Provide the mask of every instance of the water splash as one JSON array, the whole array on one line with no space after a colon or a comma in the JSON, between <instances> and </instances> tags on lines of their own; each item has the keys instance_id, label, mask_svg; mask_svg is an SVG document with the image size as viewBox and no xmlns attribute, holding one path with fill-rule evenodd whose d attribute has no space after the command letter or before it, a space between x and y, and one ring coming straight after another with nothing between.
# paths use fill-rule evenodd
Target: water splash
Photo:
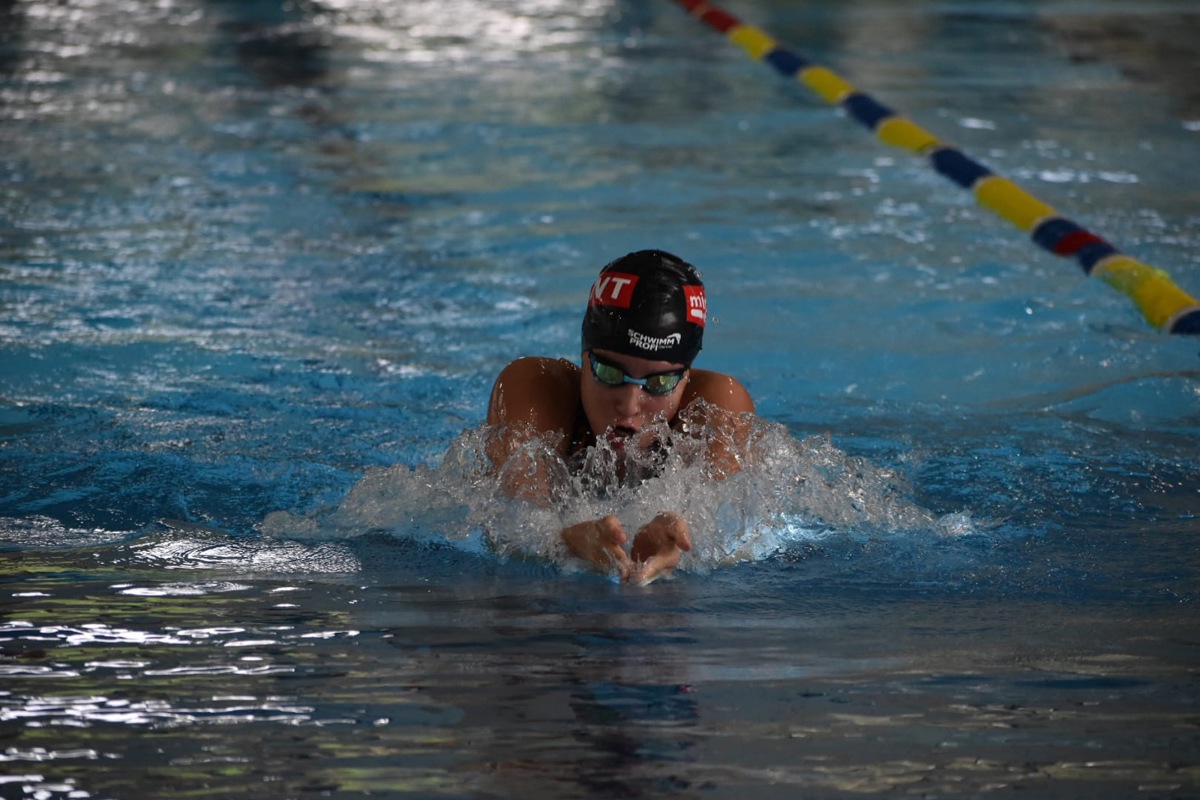
<instances>
[{"instance_id":1,"label":"water splash","mask_svg":"<svg viewBox=\"0 0 1200 800\"><path fill-rule=\"evenodd\" d=\"M264 535L296 539L349 538L379 532L427 542L448 543L471 552L508 558L535 558L567 566L572 563L557 534L569 524L613 514L631 534L663 510L677 511L689 522L694 548L681 559L681 570L703 572L719 566L769 558L796 546L845 533L883 535L924 533L932 537L957 536L974 532L974 522L964 514L937 515L913 501L908 483L898 471L843 452L825 434L796 439L780 424L758 420L738 451L742 470L722 480L711 477L701 454L717 432L658 430L658 436L672 445L660 451L624 455L602 441L568 464L555 452L555 442L531 437L504 467L496 471L487 456L488 444L498 432L484 425L464 432L452 443L441 463L433 467L400 465L368 472L338 506L306 515L276 511L259 525ZM502 488L515 477L507 473L535 464L551 477L553 492L545 505L512 499Z\"/></svg>"},{"instance_id":2,"label":"water splash","mask_svg":"<svg viewBox=\"0 0 1200 800\"><path fill-rule=\"evenodd\" d=\"M116 531L92 527L88 528L70 527L51 517L36 514L24 518L10 517L0 517L0 548L49 549L64 547L90 547L117 543L132 535L133 531Z\"/></svg>"}]
</instances>

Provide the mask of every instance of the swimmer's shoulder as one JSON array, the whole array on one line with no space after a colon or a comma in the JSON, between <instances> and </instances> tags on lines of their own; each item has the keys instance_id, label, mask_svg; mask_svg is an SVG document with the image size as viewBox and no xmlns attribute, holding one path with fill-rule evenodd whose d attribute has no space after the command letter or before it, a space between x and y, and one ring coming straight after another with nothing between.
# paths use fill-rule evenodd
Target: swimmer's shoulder
<instances>
[{"instance_id":1,"label":"swimmer's shoulder","mask_svg":"<svg viewBox=\"0 0 1200 800\"><path fill-rule=\"evenodd\" d=\"M579 366L567 360L536 356L529 356L515 359L501 371L495 382L489 403L488 424L529 423L539 430L559 430L570 433L575 424L576 410L579 404Z\"/></svg>"},{"instance_id":2,"label":"swimmer's shoulder","mask_svg":"<svg viewBox=\"0 0 1200 800\"><path fill-rule=\"evenodd\" d=\"M497 383L508 380L550 391L561 391L568 388L577 393L580 367L566 359L537 356L525 356L512 361L503 369L497 379Z\"/></svg>"},{"instance_id":3,"label":"swimmer's shoulder","mask_svg":"<svg viewBox=\"0 0 1200 800\"><path fill-rule=\"evenodd\" d=\"M681 405L686 406L698 399L703 399L708 403L736 414L755 412L754 402L744 385L737 379L727 374L708 370L692 368L689 373L689 378Z\"/></svg>"}]
</instances>

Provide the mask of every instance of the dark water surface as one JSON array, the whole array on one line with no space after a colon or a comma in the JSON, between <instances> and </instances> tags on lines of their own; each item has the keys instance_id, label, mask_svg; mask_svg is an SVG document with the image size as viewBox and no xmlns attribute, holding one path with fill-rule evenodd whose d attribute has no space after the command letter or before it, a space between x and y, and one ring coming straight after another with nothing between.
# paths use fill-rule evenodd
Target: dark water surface
<instances>
[{"instance_id":1,"label":"dark water surface","mask_svg":"<svg viewBox=\"0 0 1200 800\"><path fill-rule=\"evenodd\" d=\"M632 591L598 580L563 581L534 570L468 561L410 545L375 540L353 546L378 566L338 578L268 578L239 570L171 575L126 563L84 564L80 555L22 554L9 560L22 571L19 619L5 625L5 729L18 733L5 747L8 766L53 798L84 787L92 796L214 797L393 796L736 796L747 791L771 797L867 795L975 796L1016 791L1034 796L1185 797L1196 787L1197 767L1187 760L1196 736L1194 616L1175 604L1121 597L1081 601L992 578L982 589L971 575L958 587L837 573L817 559L730 568L703 580L686 579ZM168 537L149 537L131 549L172 549ZM856 547L837 555L871 561Z\"/></svg>"}]
</instances>

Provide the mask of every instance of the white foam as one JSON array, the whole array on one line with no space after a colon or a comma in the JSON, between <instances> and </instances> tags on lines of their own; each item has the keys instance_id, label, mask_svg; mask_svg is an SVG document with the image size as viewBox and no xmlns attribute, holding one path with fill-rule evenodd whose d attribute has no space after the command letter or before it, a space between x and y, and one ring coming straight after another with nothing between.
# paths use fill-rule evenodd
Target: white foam
<instances>
[{"instance_id":1,"label":"white foam","mask_svg":"<svg viewBox=\"0 0 1200 800\"><path fill-rule=\"evenodd\" d=\"M710 476L701 457L712 431L659 432L672 442L664 455L626 458L624 474L650 477L617 479L623 455L601 442L572 468L556 454L552 441L528 440L520 458L511 458L504 469L537 462L552 476L554 490L547 506L510 498L503 489L506 474L492 469L485 450L494 432L483 426L464 432L453 442L439 466L399 466L369 471L338 506L303 517L278 511L260 525L264 533L296 538L349 537L380 530L398 536L447 542L473 552L490 551L500 558L527 557L570 563L558 533L572 523L613 514L631 536L658 513L668 510L681 514L689 524L694 548L681 559L680 569L702 572L726 564L769 558L790 547L846 531L881 533L924 532L932 536L960 536L974 531L971 519L963 513L939 517L911 500L907 481L896 471L844 453L826 434L795 439L783 426L760 420L738 451L742 470L721 481Z\"/></svg>"}]
</instances>

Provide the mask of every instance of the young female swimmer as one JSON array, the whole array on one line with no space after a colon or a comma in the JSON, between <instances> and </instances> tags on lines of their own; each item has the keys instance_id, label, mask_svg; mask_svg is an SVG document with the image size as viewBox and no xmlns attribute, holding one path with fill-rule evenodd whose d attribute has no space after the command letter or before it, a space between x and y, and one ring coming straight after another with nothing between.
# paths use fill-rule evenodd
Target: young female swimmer
<instances>
[{"instance_id":1,"label":"young female swimmer","mask_svg":"<svg viewBox=\"0 0 1200 800\"><path fill-rule=\"evenodd\" d=\"M690 366L701 348L707 310L704 288L698 270L678 257L659 250L645 250L628 254L604 266L592 288L582 326L582 367L563 359L524 356L509 364L499 375L491 393L487 421L498 433L487 451L494 468L503 475L508 494L548 506L553 486L545 465L521 462L516 469L501 469L522 456L520 447L530 438L557 435L559 454L567 463L579 463L577 456L603 438L616 453L662 447L650 426L661 419L679 430L681 416L719 430L723 435L710 437L704 456L710 475L719 479L739 470L742 461L729 443L745 441L755 407L743 384L727 375ZM638 531L627 553L628 537L617 517L611 515L571 525L559 532L570 553L600 572L616 572L623 580L644 584L672 571L691 544L688 523L679 513L665 509Z\"/></svg>"}]
</instances>

